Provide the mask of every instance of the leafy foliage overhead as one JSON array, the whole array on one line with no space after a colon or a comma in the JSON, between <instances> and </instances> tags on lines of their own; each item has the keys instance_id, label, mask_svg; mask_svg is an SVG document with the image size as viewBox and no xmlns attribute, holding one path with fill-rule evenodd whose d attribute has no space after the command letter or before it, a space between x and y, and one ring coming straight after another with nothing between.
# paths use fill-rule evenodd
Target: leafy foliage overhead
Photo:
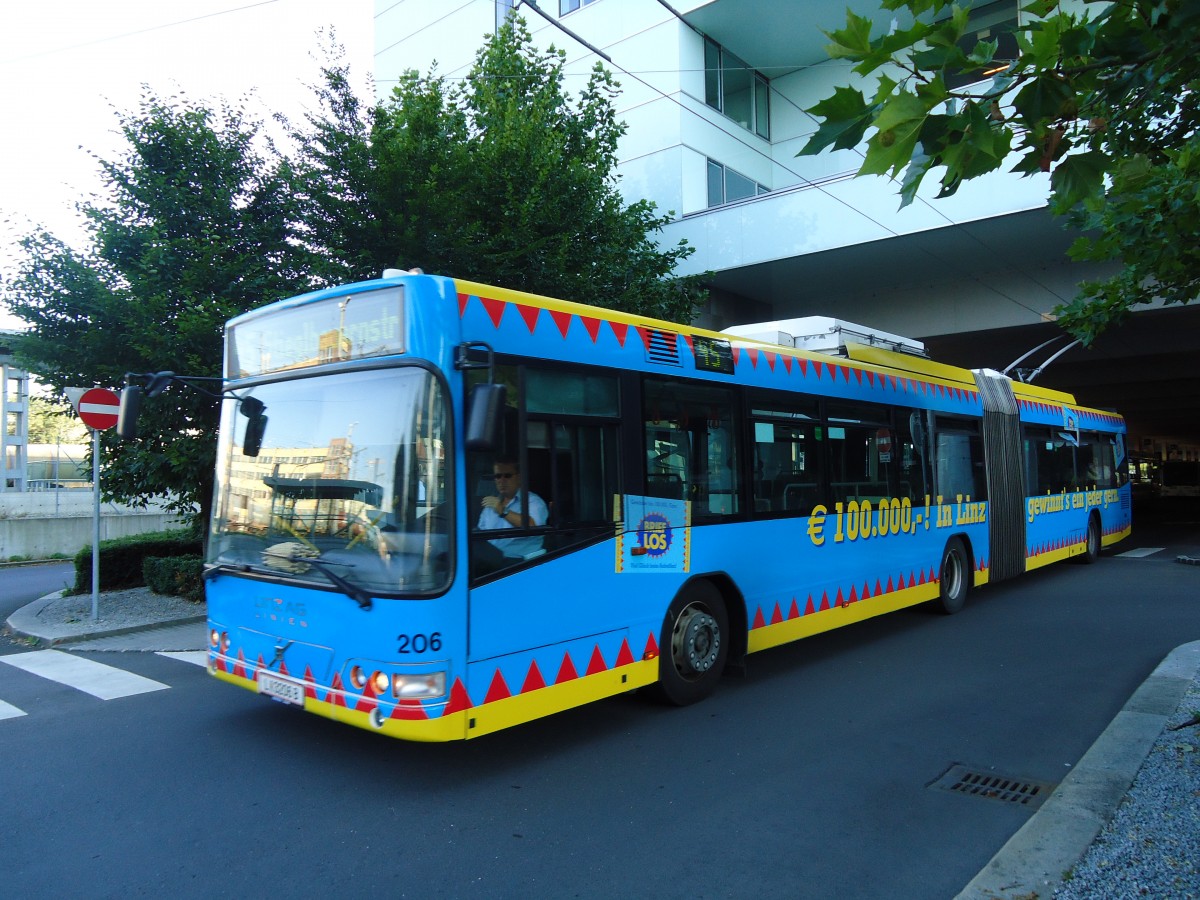
<instances>
[{"instance_id":1,"label":"leafy foliage overhead","mask_svg":"<svg viewBox=\"0 0 1200 900\"><path fill-rule=\"evenodd\" d=\"M829 33L831 57L854 62L853 73L874 79L869 97L856 87L842 86L808 110L823 121L801 154L867 145L860 173L899 177L902 206L911 202L926 174L941 169L939 198L952 195L964 181L996 170L1015 158L1014 171L1024 174L1050 172L1053 210L1085 233L1070 250L1075 260L1123 262L1122 272L1110 279L1082 284L1078 297L1056 310L1063 325L1087 342L1135 306L1151 302L1188 303L1200 293L1200 193L1196 188L1200 174L1200 62L1200 4L1194 0L1124 0L1117 2L1034 0L1023 6L1013 32L1015 52L1001 53L998 38L975 40L970 7L942 0L881 0L883 8L898 13L887 34L872 35L872 21L849 10L845 28Z\"/></svg>"},{"instance_id":2,"label":"leafy foliage overhead","mask_svg":"<svg viewBox=\"0 0 1200 900\"><path fill-rule=\"evenodd\" d=\"M291 239L297 212L288 163L259 139L257 126L239 109L227 106L215 111L184 104L174 105L147 93L137 111L119 118L127 149L121 159L101 163L109 202L82 202L91 237L87 251L78 252L44 231L23 240L24 262L4 286L4 305L31 326L15 345L18 358L61 398L65 387L120 386L126 373L171 368L181 372L214 375L221 371L223 322L234 315L296 291L305 281L303 254ZM212 397L174 389L142 410L140 441L121 443L105 431L103 487L108 496L143 502L158 495L185 514L211 504L217 405Z\"/></svg>"},{"instance_id":3,"label":"leafy foliage overhead","mask_svg":"<svg viewBox=\"0 0 1200 900\"><path fill-rule=\"evenodd\" d=\"M354 96L346 69L330 68L320 94L323 113L309 117L307 129L295 132L304 187L306 240L330 254L323 274L336 281L375 277L383 267L411 267L678 321L689 321L703 293L697 278L672 278L673 270L695 250L684 243L662 250L652 238L670 218L658 215L648 201L625 204L616 185L617 143L624 131L612 103L618 89L610 74L598 64L574 101L564 90L564 52L536 50L523 20L512 16L480 50L467 77L457 82L432 74L404 73L389 99L368 109Z\"/></svg>"},{"instance_id":4,"label":"leafy foliage overhead","mask_svg":"<svg viewBox=\"0 0 1200 900\"><path fill-rule=\"evenodd\" d=\"M146 93L137 111L119 117L127 148L116 161L100 161L107 196L78 206L91 231L86 250L77 251L43 230L25 237L20 268L3 282L3 304L31 326L14 349L21 361L61 398L65 387L120 386L126 375L167 369L190 376L217 376L221 371L223 323L259 305L329 284L375 277L387 266L413 267L675 320L689 320L703 291L696 278L672 278L676 265L693 251L685 244L661 250L652 238L665 222L646 201L625 205L616 187L616 144L625 127L616 120L612 101L618 86L598 67L574 102L564 93L563 52L535 50L523 22L511 18L481 50L468 77L461 84L409 72L388 101L370 106L355 96L347 68L330 65L316 94L321 109L292 131L295 153L281 154L239 107L212 108ZM120 443L105 433L103 486L108 497L138 502L160 495L203 524L211 503L218 410L217 398L176 386L143 406L137 442Z\"/></svg>"}]
</instances>

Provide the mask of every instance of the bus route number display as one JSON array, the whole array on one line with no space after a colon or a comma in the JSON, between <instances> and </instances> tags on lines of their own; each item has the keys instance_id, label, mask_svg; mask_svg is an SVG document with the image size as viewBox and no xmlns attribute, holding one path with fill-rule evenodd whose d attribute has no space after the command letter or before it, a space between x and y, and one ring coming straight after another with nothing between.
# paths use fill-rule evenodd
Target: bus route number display
<instances>
[{"instance_id":1,"label":"bus route number display","mask_svg":"<svg viewBox=\"0 0 1200 900\"><path fill-rule=\"evenodd\" d=\"M728 341L698 336L694 336L692 343L696 370L730 374L734 374L734 363L731 345Z\"/></svg>"}]
</instances>

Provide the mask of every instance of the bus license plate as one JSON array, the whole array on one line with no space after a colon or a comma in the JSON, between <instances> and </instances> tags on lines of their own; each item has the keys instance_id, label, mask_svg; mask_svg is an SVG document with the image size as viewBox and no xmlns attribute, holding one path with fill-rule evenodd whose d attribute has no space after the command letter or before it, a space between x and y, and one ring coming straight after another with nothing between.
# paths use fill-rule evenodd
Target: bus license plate
<instances>
[{"instance_id":1,"label":"bus license plate","mask_svg":"<svg viewBox=\"0 0 1200 900\"><path fill-rule=\"evenodd\" d=\"M300 706L304 706L304 688L302 684L267 673L259 672L257 679L259 693L279 701Z\"/></svg>"}]
</instances>

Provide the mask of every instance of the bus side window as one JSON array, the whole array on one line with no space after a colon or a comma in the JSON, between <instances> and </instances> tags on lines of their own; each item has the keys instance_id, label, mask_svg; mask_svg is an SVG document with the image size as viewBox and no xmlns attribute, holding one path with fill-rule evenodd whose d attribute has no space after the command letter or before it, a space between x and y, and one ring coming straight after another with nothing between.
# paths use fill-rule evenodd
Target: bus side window
<instances>
[{"instance_id":1,"label":"bus side window","mask_svg":"<svg viewBox=\"0 0 1200 900\"><path fill-rule=\"evenodd\" d=\"M1116 486L1116 479L1114 469L1114 450L1112 442L1108 437L1089 432L1080 435L1081 444L1079 449L1080 487L1086 489L1094 488L1105 489Z\"/></svg>"},{"instance_id":2,"label":"bus side window","mask_svg":"<svg viewBox=\"0 0 1200 900\"><path fill-rule=\"evenodd\" d=\"M895 435L889 424L890 416L888 409L870 404L831 403L827 410L827 427L832 498L835 502L868 501L875 503L896 493L897 452Z\"/></svg>"},{"instance_id":3,"label":"bus side window","mask_svg":"<svg viewBox=\"0 0 1200 900\"><path fill-rule=\"evenodd\" d=\"M747 396L749 407L749 440L752 451L751 466L752 470L751 489L754 513L769 514L782 513L807 516L823 500L822 479L823 447L822 429L818 422L818 404L816 398L752 389Z\"/></svg>"},{"instance_id":4,"label":"bus side window","mask_svg":"<svg viewBox=\"0 0 1200 900\"><path fill-rule=\"evenodd\" d=\"M935 444L936 474L936 491L943 498L943 502L953 502L960 496L982 501L987 499L987 492L982 439L975 424L959 420L939 418L936 423Z\"/></svg>"},{"instance_id":5,"label":"bus side window","mask_svg":"<svg viewBox=\"0 0 1200 900\"><path fill-rule=\"evenodd\" d=\"M928 445L925 437L926 431L920 411L901 408L896 411L896 434L899 474L896 496L910 499L915 505L923 500L929 482L928 461Z\"/></svg>"},{"instance_id":6,"label":"bus side window","mask_svg":"<svg viewBox=\"0 0 1200 900\"><path fill-rule=\"evenodd\" d=\"M1059 431L1040 427L1027 427L1025 434L1027 472L1029 477L1028 486L1031 494L1038 495L1052 494L1075 489L1076 446Z\"/></svg>"},{"instance_id":7,"label":"bus side window","mask_svg":"<svg viewBox=\"0 0 1200 900\"><path fill-rule=\"evenodd\" d=\"M561 549L612 531L614 494L618 493L619 427L619 392L617 379L607 374L528 367L525 372L526 450L529 463L528 486L546 501L549 511L547 526L554 531L546 537L547 550Z\"/></svg>"},{"instance_id":8,"label":"bus side window","mask_svg":"<svg viewBox=\"0 0 1200 900\"><path fill-rule=\"evenodd\" d=\"M738 513L740 506L740 477L737 436L734 427L734 395L727 387L647 378L644 384L645 495L691 501L692 519L701 520Z\"/></svg>"}]
</instances>

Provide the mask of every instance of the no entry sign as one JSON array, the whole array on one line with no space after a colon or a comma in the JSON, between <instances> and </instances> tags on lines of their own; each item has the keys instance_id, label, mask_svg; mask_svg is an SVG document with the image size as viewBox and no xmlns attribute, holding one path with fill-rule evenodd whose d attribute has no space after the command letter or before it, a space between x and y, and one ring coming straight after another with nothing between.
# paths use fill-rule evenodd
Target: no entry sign
<instances>
[{"instance_id":1,"label":"no entry sign","mask_svg":"<svg viewBox=\"0 0 1200 900\"><path fill-rule=\"evenodd\" d=\"M104 430L115 426L118 420L119 404L119 397L113 391L103 388L92 388L83 393L78 402L78 414L83 423L93 430Z\"/></svg>"}]
</instances>

